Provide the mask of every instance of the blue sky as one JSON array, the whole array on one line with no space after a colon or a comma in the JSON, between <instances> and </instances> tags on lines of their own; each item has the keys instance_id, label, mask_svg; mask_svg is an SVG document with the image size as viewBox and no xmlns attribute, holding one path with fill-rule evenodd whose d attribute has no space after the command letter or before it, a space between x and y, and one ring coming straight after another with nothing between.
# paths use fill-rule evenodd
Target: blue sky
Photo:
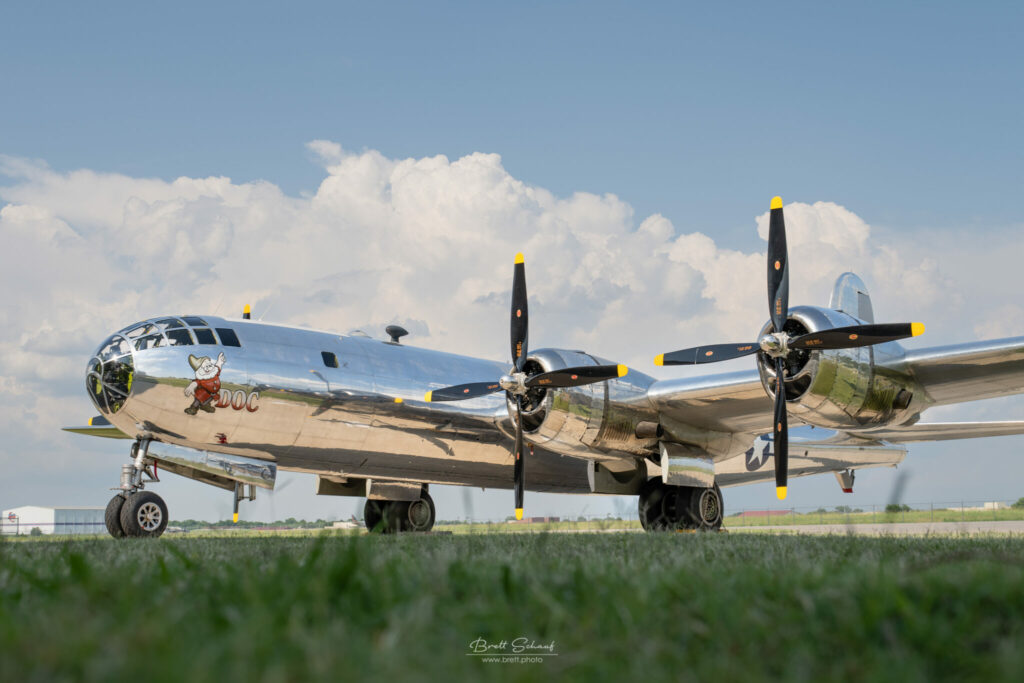
<instances>
[{"instance_id":1,"label":"blue sky","mask_svg":"<svg viewBox=\"0 0 1024 683\"><path fill-rule=\"evenodd\" d=\"M226 175L237 181L265 178L291 193L314 190L321 174L301 146L317 137L338 141L348 149L374 148L393 158L498 151L511 174L563 194L578 190L616 193L643 215L656 212L738 243L749 219L773 193L797 200L831 198L853 207L872 225L888 227L1004 226L1019 221L1024 64L1016 30L1024 17L1017 3L728 3L419 3L175 3L171 9L142 4L5 4L0 31L0 146L6 154L44 159L56 169L90 168L153 177Z\"/></svg>"},{"instance_id":2,"label":"blue sky","mask_svg":"<svg viewBox=\"0 0 1024 683\"><path fill-rule=\"evenodd\" d=\"M469 185L495 178L550 193L565 204L542 210L577 226L609 219L609 232L628 242L647 218L667 218L667 240L699 233L711 239L705 264L659 263L679 290L657 290L654 278L635 287L598 274L564 300L538 286L530 311L546 326L544 343L578 346L632 363L677 346L726 340L762 323L760 289L749 307L712 291L732 263L764 249L755 224L773 196L825 208L808 209L830 232L802 263L794 293L824 305L832 278L854 265L869 279L879 315L894 320L927 315L931 344L1024 333L1014 266L1024 254L1021 205L1024 56L1018 36L1024 12L1016 3L728 3L265 3L249 2L156 6L139 3L5 3L0 11L0 203L29 207L58 235L62 225L93 239L110 260L90 267L115 282L131 261L150 263L121 231L129 216L145 217L155 234L221 220L241 194L272 190L251 200L267 215L308 220L295 201L318 197L333 178L375 179L373 168L410 160L472 208L459 216L437 213L427 227L455 238L473 233L472 218L492 218ZM497 357L486 322L487 310L455 321L445 292L491 284L484 272L470 273L435 294L411 285L408 297L382 300L378 311L348 308L348 300L379 289L374 282L347 288L335 318L302 297L347 281L324 264L312 276L247 288L211 272L208 298L190 298L152 266L135 301L66 276L31 287L13 279L4 286L24 292L0 336L0 384L16 407L40 375L58 389L8 417L0 501L57 491L76 504L104 504L87 498L83 482L102 493L116 478L107 443L83 445L79 437L50 437L52 424L80 423L90 408L80 388L84 357L106 332L141 317L237 298L274 308L270 318L345 330L431 314L418 341L455 351ZM916 500L1018 497L1020 437L971 443L972 467L964 471L961 444L914 447L909 492ZM79 337L44 373L29 347L37 329L73 329ZM945 412L941 419L1024 419L1021 401ZM837 505L832 477L820 477L793 504ZM308 146L314 140L330 140L369 169L359 177L339 175L331 146ZM23 456L53 448L85 455L48 466L44 477ZM213 493L188 481L166 484L209 515ZM324 513L327 502L308 503L304 484L287 488L296 516ZM893 474L864 473L878 484L852 502L884 502ZM773 501L770 488L730 493L726 504L765 505ZM530 265L553 281L565 263L537 248ZM503 262L521 246L498 239L476 257ZM75 251L51 245L43 262L74 263ZM23 255L11 249L0 255L2 270L13 271ZM156 214L161 201L179 207L164 223ZM371 236L352 253L378 253ZM618 296L618 307L602 303L601 291ZM212 205L193 202L196 193L217 197ZM867 247L857 236L862 225L871 229ZM638 319L647 322L647 334L633 335ZM550 502L556 512L585 506ZM458 270L437 261L432 273ZM231 224L238 235L250 217ZM191 190L171 185L182 176ZM445 154L450 166L428 160ZM587 512L611 509L595 502Z\"/></svg>"}]
</instances>

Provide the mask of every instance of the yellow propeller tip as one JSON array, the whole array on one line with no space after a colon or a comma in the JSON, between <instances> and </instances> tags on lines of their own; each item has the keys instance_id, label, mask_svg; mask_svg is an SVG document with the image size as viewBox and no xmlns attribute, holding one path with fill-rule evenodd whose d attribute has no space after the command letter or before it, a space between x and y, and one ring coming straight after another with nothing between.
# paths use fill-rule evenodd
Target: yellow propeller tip
<instances>
[{"instance_id":1,"label":"yellow propeller tip","mask_svg":"<svg viewBox=\"0 0 1024 683\"><path fill-rule=\"evenodd\" d=\"M617 367L618 377L624 377L628 372L628 367L622 364L618 364Z\"/></svg>"},{"instance_id":2,"label":"yellow propeller tip","mask_svg":"<svg viewBox=\"0 0 1024 683\"><path fill-rule=\"evenodd\" d=\"M251 313L251 309L250 305L246 304L243 309L243 313L245 314L249 314Z\"/></svg>"},{"instance_id":3,"label":"yellow propeller tip","mask_svg":"<svg viewBox=\"0 0 1024 683\"><path fill-rule=\"evenodd\" d=\"M771 201L771 209L779 209L783 208L783 204L782 200L780 196L775 196Z\"/></svg>"},{"instance_id":4,"label":"yellow propeller tip","mask_svg":"<svg viewBox=\"0 0 1024 683\"><path fill-rule=\"evenodd\" d=\"M397 397L394 399L394 403L399 404L403 403L403 399L401 397Z\"/></svg>"},{"instance_id":5,"label":"yellow propeller tip","mask_svg":"<svg viewBox=\"0 0 1024 683\"><path fill-rule=\"evenodd\" d=\"M922 335L925 331L925 325L922 323L916 322L911 324L911 332L912 336L918 336Z\"/></svg>"},{"instance_id":6,"label":"yellow propeller tip","mask_svg":"<svg viewBox=\"0 0 1024 683\"><path fill-rule=\"evenodd\" d=\"M777 487L777 498L780 500L785 500L787 496L787 487L783 486L781 487Z\"/></svg>"},{"instance_id":7,"label":"yellow propeller tip","mask_svg":"<svg viewBox=\"0 0 1024 683\"><path fill-rule=\"evenodd\" d=\"M654 364L657 366L663 366L664 364L664 354L660 354L654 357Z\"/></svg>"},{"instance_id":8,"label":"yellow propeller tip","mask_svg":"<svg viewBox=\"0 0 1024 683\"><path fill-rule=\"evenodd\" d=\"M93 426L93 422L94 418L89 418L88 423L89 426Z\"/></svg>"},{"instance_id":9,"label":"yellow propeller tip","mask_svg":"<svg viewBox=\"0 0 1024 683\"><path fill-rule=\"evenodd\" d=\"M233 513L233 523L235 523L237 524L239 518L239 514L237 513Z\"/></svg>"},{"instance_id":10,"label":"yellow propeller tip","mask_svg":"<svg viewBox=\"0 0 1024 683\"><path fill-rule=\"evenodd\" d=\"M524 257L522 253L521 252L516 254L514 263L517 264L523 264L524 262Z\"/></svg>"},{"instance_id":11,"label":"yellow propeller tip","mask_svg":"<svg viewBox=\"0 0 1024 683\"><path fill-rule=\"evenodd\" d=\"M432 391L428 391L425 395L424 400L427 402L431 402L432 398Z\"/></svg>"},{"instance_id":12,"label":"yellow propeller tip","mask_svg":"<svg viewBox=\"0 0 1024 683\"><path fill-rule=\"evenodd\" d=\"M515 515L516 519L521 521L523 518L523 509L521 508L516 508L515 513Z\"/></svg>"}]
</instances>

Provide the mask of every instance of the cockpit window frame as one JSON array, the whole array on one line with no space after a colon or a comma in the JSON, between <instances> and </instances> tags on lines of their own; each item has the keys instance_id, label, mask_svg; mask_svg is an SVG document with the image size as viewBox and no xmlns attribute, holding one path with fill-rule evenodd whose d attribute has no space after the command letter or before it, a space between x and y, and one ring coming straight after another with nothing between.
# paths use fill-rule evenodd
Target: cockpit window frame
<instances>
[{"instance_id":1,"label":"cockpit window frame","mask_svg":"<svg viewBox=\"0 0 1024 683\"><path fill-rule=\"evenodd\" d=\"M166 346L166 337L162 334L158 332L157 333L151 334L137 338L135 341L134 348L137 351L143 351Z\"/></svg>"},{"instance_id":2,"label":"cockpit window frame","mask_svg":"<svg viewBox=\"0 0 1024 683\"><path fill-rule=\"evenodd\" d=\"M182 328L186 326L180 319L174 318L164 318L156 321L156 324L161 331L165 331L168 329Z\"/></svg>"},{"instance_id":3,"label":"cockpit window frame","mask_svg":"<svg viewBox=\"0 0 1024 683\"><path fill-rule=\"evenodd\" d=\"M156 326L148 322L144 322L122 333L125 338L132 340L158 332Z\"/></svg>"}]
</instances>

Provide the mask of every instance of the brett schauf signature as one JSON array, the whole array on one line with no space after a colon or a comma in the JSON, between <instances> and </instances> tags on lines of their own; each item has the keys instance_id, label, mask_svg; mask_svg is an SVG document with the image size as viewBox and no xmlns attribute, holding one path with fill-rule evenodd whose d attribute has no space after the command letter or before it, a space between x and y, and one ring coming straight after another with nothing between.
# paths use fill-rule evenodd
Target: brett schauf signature
<instances>
[{"instance_id":1,"label":"brett schauf signature","mask_svg":"<svg viewBox=\"0 0 1024 683\"><path fill-rule=\"evenodd\" d=\"M469 644L469 651L466 655L489 655L496 656L512 654L517 655L526 655L534 657L547 656L559 656L555 651L555 640L548 643L538 643L532 639L525 637L521 637L510 640L503 639L499 641L489 642L484 637L479 637Z\"/></svg>"}]
</instances>

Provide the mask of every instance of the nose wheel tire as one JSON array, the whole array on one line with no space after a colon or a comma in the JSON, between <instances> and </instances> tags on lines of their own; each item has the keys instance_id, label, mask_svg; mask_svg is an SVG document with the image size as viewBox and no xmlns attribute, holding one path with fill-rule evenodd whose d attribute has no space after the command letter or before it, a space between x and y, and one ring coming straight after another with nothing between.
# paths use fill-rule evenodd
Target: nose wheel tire
<instances>
[{"instance_id":1,"label":"nose wheel tire","mask_svg":"<svg viewBox=\"0 0 1024 683\"><path fill-rule=\"evenodd\" d=\"M131 537L159 537L165 529L168 523L168 512L166 504L160 496L149 491L140 491L129 496L123 505L120 514L121 527L125 535Z\"/></svg>"},{"instance_id":2,"label":"nose wheel tire","mask_svg":"<svg viewBox=\"0 0 1024 683\"><path fill-rule=\"evenodd\" d=\"M104 518L106 527L110 535L115 538L121 538L125 537L125 533L121 525L120 514L125 501L125 497L119 494L113 497L107 504Z\"/></svg>"}]
</instances>

